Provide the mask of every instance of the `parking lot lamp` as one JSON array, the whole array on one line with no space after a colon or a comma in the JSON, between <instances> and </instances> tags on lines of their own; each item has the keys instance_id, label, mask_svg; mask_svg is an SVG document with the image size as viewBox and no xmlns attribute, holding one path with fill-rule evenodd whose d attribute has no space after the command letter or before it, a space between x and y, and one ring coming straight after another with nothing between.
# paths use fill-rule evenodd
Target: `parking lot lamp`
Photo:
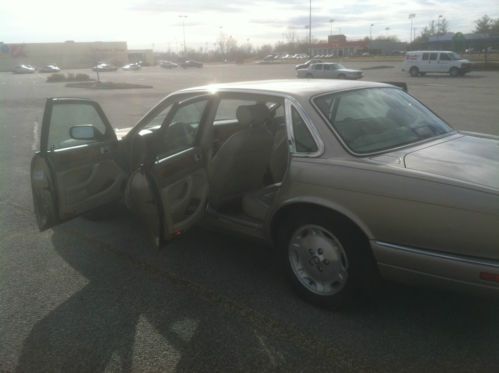
<instances>
[{"instance_id":1,"label":"parking lot lamp","mask_svg":"<svg viewBox=\"0 0 499 373\"><path fill-rule=\"evenodd\" d=\"M182 20L183 39L183 45L184 53L184 57L186 57L186 45L185 28L185 19L189 16L185 15L179 15L179 16Z\"/></svg>"},{"instance_id":2,"label":"parking lot lamp","mask_svg":"<svg viewBox=\"0 0 499 373\"><path fill-rule=\"evenodd\" d=\"M312 57L312 0L309 0L309 40L309 55L311 59Z\"/></svg>"},{"instance_id":3,"label":"parking lot lamp","mask_svg":"<svg viewBox=\"0 0 499 373\"><path fill-rule=\"evenodd\" d=\"M412 43L413 39L413 19L414 19L416 15L414 13L410 13L412 14L409 14L409 18L411 22L410 25L410 37L409 42Z\"/></svg>"}]
</instances>

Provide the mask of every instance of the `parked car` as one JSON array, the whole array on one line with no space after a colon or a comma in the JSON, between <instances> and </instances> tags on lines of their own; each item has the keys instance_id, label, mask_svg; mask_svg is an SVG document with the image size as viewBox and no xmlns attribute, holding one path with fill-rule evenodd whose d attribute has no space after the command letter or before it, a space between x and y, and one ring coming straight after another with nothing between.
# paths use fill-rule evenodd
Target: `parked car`
<instances>
[{"instance_id":1,"label":"parked car","mask_svg":"<svg viewBox=\"0 0 499 373\"><path fill-rule=\"evenodd\" d=\"M179 65L175 63L170 61L161 61L159 65L160 65L160 67L167 69L171 69L179 67L177 66Z\"/></svg>"},{"instance_id":2,"label":"parked car","mask_svg":"<svg viewBox=\"0 0 499 373\"><path fill-rule=\"evenodd\" d=\"M123 138L119 139L98 103L87 99L55 98L47 99L41 131L40 149L31 160L31 176L35 215L41 231L121 199L147 228L155 246L182 236L198 223L264 240L274 247L292 285L306 300L332 307L344 305L359 288L369 287L380 275L386 278L499 294L499 137L455 130L417 100L398 87L374 82L281 80L221 84L187 89L170 94L140 120Z\"/></svg>"},{"instance_id":3,"label":"parked car","mask_svg":"<svg viewBox=\"0 0 499 373\"><path fill-rule=\"evenodd\" d=\"M47 64L49 65L45 65L39 68L38 71L41 73L56 73L61 71L60 67L54 64Z\"/></svg>"},{"instance_id":4,"label":"parked car","mask_svg":"<svg viewBox=\"0 0 499 373\"><path fill-rule=\"evenodd\" d=\"M15 66L12 71L15 74L31 74L35 72L35 68L32 66L28 64L21 64L16 66Z\"/></svg>"},{"instance_id":5,"label":"parked car","mask_svg":"<svg viewBox=\"0 0 499 373\"><path fill-rule=\"evenodd\" d=\"M98 64L92 68L93 71L100 72L104 72L117 71L118 69L119 68L115 66L107 63L100 63Z\"/></svg>"},{"instance_id":6,"label":"parked car","mask_svg":"<svg viewBox=\"0 0 499 373\"><path fill-rule=\"evenodd\" d=\"M180 66L183 68L189 68L193 67L197 68L201 68L203 67L203 63L193 60L186 60L182 62L181 61Z\"/></svg>"},{"instance_id":7,"label":"parked car","mask_svg":"<svg viewBox=\"0 0 499 373\"><path fill-rule=\"evenodd\" d=\"M363 77L363 73L359 70L349 69L340 64L336 63L317 63L309 65L307 68L299 69L297 71L297 78L304 78L337 79L359 79Z\"/></svg>"},{"instance_id":8,"label":"parked car","mask_svg":"<svg viewBox=\"0 0 499 373\"><path fill-rule=\"evenodd\" d=\"M127 64L123 66L122 65L122 69L128 71L136 71L141 69L141 65L138 63L129 63L131 64Z\"/></svg>"},{"instance_id":9,"label":"parked car","mask_svg":"<svg viewBox=\"0 0 499 373\"><path fill-rule=\"evenodd\" d=\"M407 71L413 77L423 76L428 73L446 73L453 77L462 76L471 71L472 65L470 61L451 51L410 51L406 53L402 71Z\"/></svg>"},{"instance_id":10,"label":"parked car","mask_svg":"<svg viewBox=\"0 0 499 373\"><path fill-rule=\"evenodd\" d=\"M307 68L312 64L316 63L320 63L323 62L322 60L313 58L309 60L304 63L300 64L297 64L295 67L296 70L301 69Z\"/></svg>"}]
</instances>

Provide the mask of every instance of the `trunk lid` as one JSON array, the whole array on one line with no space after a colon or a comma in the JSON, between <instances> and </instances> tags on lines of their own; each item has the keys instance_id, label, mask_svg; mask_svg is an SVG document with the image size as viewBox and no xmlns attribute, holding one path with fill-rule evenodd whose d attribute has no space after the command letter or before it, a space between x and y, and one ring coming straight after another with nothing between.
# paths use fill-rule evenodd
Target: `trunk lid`
<instances>
[{"instance_id":1,"label":"trunk lid","mask_svg":"<svg viewBox=\"0 0 499 373\"><path fill-rule=\"evenodd\" d=\"M499 191L499 137L474 134L463 134L463 136L421 148L405 154L404 161L406 168L430 173L494 189Z\"/></svg>"}]
</instances>

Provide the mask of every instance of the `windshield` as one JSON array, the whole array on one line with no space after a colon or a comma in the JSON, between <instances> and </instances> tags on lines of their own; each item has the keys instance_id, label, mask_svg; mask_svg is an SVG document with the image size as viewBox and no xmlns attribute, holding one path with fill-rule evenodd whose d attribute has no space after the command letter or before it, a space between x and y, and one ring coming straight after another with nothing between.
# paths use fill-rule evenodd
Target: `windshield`
<instances>
[{"instance_id":1,"label":"windshield","mask_svg":"<svg viewBox=\"0 0 499 373\"><path fill-rule=\"evenodd\" d=\"M356 153L363 154L385 150L431 138L443 135L453 130L449 126L411 96L400 90L393 88L371 88L326 95L315 98L314 102L325 117L347 146Z\"/></svg>"}]
</instances>

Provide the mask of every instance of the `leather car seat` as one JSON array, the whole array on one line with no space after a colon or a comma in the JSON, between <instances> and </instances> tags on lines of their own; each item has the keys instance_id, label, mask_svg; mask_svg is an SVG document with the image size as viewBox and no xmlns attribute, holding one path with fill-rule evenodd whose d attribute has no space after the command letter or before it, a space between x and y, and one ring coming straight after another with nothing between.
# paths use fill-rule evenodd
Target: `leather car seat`
<instances>
[{"instance_id":1,"label":"leather car seat","mask_svg":"<svg viewBox=\"0 0 499 373\"><path fill-rule=\"evenodd\" d=\"M215 208L220 208L224 203L241 198L244 193L262 188L265 173L268 167L273 144L272 136L266 127L266 122L270 116L270 111L265 104L259 103L253 105L240 105L236 112L236 116L241 125L246 127L229 137L222 145L208 164L208 173L210 185L210 195L209 202Z\"/></svg>"},{"instance_id":2,"label":"leather car seat","mask_svg":"<svg viewBox=\"0 0 499 373\"><path fill-rule=\"evenodd\" d=\"M257 220L263 220L274 198L275 194L279 189L285 173L288 167L289 153L287 130L285 123L278 123L273 129L274 135L269 167L273 184L267 186L256 190L245 193L242 200L242 207L245 214Z\"/></svg>"}]
</instances>

